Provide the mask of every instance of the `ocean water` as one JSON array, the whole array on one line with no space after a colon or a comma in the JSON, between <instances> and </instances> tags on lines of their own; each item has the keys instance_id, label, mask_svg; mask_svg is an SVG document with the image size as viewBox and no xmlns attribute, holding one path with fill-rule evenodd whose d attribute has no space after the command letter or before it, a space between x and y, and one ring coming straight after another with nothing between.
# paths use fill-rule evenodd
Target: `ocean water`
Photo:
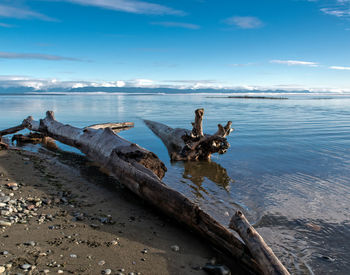
<instances>
[{"instance_id":1,"label":"ocean water","mask_svg":"<svg viewBox=\"0 0 350 275\"><path fill-rule=\"evenodd\" d=\"M136 123L134 128L118 134L156 153L169 169L163 181L170 186L186 195L219 220L223 225L228 225L229 219L237 209L242 210L282 261L293 274L350 274L350 95L327 94L271 94L267 96L288 97L284 100L227 98L227 95L197 94L190 95L144 94L77 94L73 95L64 94L60 95L0 95L0 130L19 124L28 114L37 119L44 117L46 109L55 111L57 120L79 127L84 127L96 123L132 121ZM225 155L214 155L211 162L182 163L182 162L170 163L168 154L164 145L143 123L142 118L164 123L172 127L190 128L197 108L205 108L204 129L208 134L216 132L218 123L225 123L231 119L235 130L228 138L231 146ZM67 146L61 146L66 150L74 150Z\"/></svg>"}]
</instances>

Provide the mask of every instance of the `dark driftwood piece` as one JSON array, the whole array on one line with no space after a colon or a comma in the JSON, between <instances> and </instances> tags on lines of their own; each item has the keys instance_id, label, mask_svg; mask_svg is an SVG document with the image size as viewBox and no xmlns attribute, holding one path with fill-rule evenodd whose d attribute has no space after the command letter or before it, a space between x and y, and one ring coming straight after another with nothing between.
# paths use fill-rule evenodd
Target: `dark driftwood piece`
<instances>
[{"instance_id":1,"label":"dark driftwood piece","mask_svg":"<svg viewBox=\"0 0 350 275\"><path fill-rule=\"evenodd\" d=\"M17 126L13 127L3 130L0 131L0 137L6 135L12 134L20 131L26 128L26 125L24 121L23 123Z\"/></svg>"},{"instance_id":2,"label":"dark driftwood piece","mask_svg":"<svg viewBox=\"0 0 350 275\"><path fill-rule=\"evenodd\" d=\"M29 143L36 144L40 144L45 147L51 150L55 150L59 149L54 139L45 135L41 133L35 132L30 132L29 134L23 135L22 134L14 135L13 136L11 140L17 142L17 145L21 145Z\"/></svg>"},{"instance_id":3,"label":"dark driftwood piece","mask_svg":"<svg viewBox=\"0 0 350 275\"><path fill-rule=\"evenodd\" d=\"M108 128L96 130L90 128L82 129L63 124L55 120L53 112L47 112L46 117L38 122L29 116L24 122L29 130L40 132L61 142L75 147L81 150L89 158L99 164L121 183L141 198L153 205L163 212L185 225L203 237L210 243L232 259L235 263L241 263L242 267L251 274L262 273L260 269L247 248L240 240L236 238L232 232L223 226L183 195L167 186L160 180L164 175L166 168L155 154L116 135L112 130Z\"/></svg>"},{"instance_id":4,"label":"dark driftwood piece","mask_svg":"<svg viewBox=\"0 0 350 275\"><path fill-rule=\"evenodd\" d=\"M171 159L175 161L182 160L209 160L214 152L221 154L225 153L230 146L226 138L233 130L231 127L232 123L230 120L225 126L218 124L218 131L213 135L209 135L203 134L202 122L204 114L204 109L197 109L195 112L195 122L191 123L193 127L192 131L178 128L173 129L164 124L148 120L144 120L145 124L161 139L167 148Z\"/></svg>"},{"instance_id":5,"label":"dark driftwood piece","mask_svg":"<svg viewBox=\"0 0 350 275\"><path fill-rule=\"evenodd\" d=\"M231 219L229 227L239 233L239 234L249 249L254 258L258 263L264 274L277 275L286 275L290 273L287 270L278 259L273 252L271 248L267 246L267 245L263 239L259 234L250 224L241 211L237 211L235 215Z\"/></svg>"},{"instance_id":6,"label":"dark driftwood piece","mask_svg":"<svg viewBox=\"0 0 350 275\"><path fill-rule=\"evenodd\" d=\"M0 137L0 150L4 150L5 148L5 150L9 148L9 146L4 142L3 141L1 135Z\"/></svg>"},{"instance_id":7,"label":"dark driftwood piece","mask_svg":"<svg viewBox=\"0 0 350 275\"><path fill-rule=\"evenodd\" d=\"M43 141L46 136L40 133L35 133L30 132L29 134L25 135L20 134L16 135L13 135L13 136L11 140L13 141L11 142L16 141L22 143L33 143L35 144L43 142Z\"/></svg>"}]
</instances>

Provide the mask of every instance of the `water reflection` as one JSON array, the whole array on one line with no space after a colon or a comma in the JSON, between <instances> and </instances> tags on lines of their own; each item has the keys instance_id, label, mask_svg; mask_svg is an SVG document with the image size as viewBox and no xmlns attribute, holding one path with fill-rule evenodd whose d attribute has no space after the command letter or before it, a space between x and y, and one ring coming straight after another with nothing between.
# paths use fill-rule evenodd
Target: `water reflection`
<instances>
[{"instance_id":1,"label":"water reflection","mask_svg":"<svg viewBox=\"0 0 350 275\"><path fill-rule=\"evenodd\" d=\"M203 184L206 178L214 183L218 186L224 189L229 193L230 188L230 184L235 181L229 177L225 168L213 161L200 161L192 162L188 162L183 162L184 171L183 174L183 178L190 180L193 184L189 185L193 191L194 195L197 197L203 198L202 193L208 194L208 191L205 185Z\"/></svg>"}]
</instances>

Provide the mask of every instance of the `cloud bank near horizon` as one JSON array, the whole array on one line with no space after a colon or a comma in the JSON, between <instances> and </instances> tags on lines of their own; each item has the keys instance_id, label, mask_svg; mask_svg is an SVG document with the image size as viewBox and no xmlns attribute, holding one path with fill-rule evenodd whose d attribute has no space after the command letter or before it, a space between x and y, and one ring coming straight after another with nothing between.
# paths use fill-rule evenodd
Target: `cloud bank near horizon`
<instances>
[{"instance_id":1,"label":"cloud bank near horizon","mask_svg":"<svg viewBox=\"0 0 350 275\"><path fill-rule=\"evenodd\" d=\"M96 92L98 92L98 88L148 88L152 89L159 88L176 89L180 91L183 90L192 90L207 89L215 91L221 90L225 91L250 92L271 92L275 91L294 92L317 92L346 93L350 93L350 89L342 88L309 87L297 85L277 85L269 86L249 85L225 86L214 80L168 80L159 82L148 79L135 79L124 81L125 80L107 81L72 81L58 80L54 78L50 79L45 79L33 78L26 76L20 76L0 75L0 88L4 88L8 89L15 88L29 88L39 92L42 91L47 91L60 89L64 90L62 92L73 89L96 88Z\"/></svg>"}]
</instances>

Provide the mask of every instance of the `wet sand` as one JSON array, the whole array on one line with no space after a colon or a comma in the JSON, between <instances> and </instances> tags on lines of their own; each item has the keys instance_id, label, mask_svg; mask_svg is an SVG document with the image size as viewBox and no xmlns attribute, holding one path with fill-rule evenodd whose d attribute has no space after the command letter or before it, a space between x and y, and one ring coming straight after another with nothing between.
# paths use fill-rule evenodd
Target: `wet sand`
<instances>
[{"instance_id":1,"label":"wet sand","mask_svg":"<svg viewBox=\"0 0 350 275\"><path fill-rule=\"evenodd\" d=\"M5 201L2 205L5 212L1 212L0 220L8 221L13 217L12 225L0 226L0 268L5 269L10 274L22 273L31 274L43 274L43 272L70 274L205 274L201 267L218 255L205 242L166 218L109 177L98 172L96 168L85 162L85 172L57 161L57 158L24 151L0 150L0 202Z\"/></svg>"}]
</instances>

